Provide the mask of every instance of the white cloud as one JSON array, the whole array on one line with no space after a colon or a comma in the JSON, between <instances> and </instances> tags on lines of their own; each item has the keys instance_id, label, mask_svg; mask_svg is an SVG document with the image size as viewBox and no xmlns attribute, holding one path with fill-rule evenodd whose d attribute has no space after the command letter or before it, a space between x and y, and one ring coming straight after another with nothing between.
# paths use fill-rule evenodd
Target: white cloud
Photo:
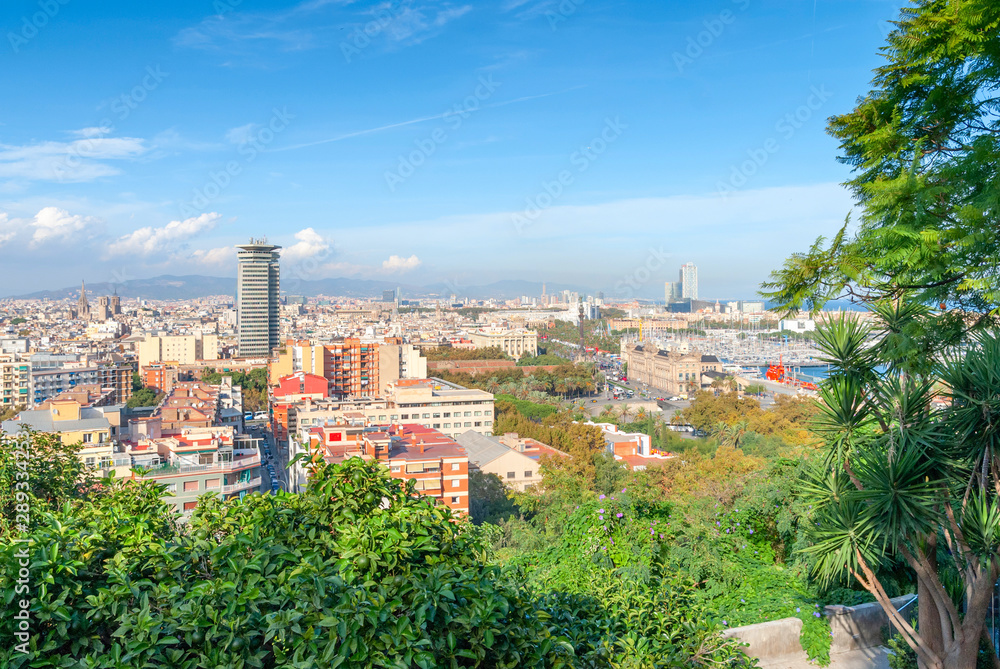
<instances>
[{"instance_id":1,"label":"white cloud","mask_svg":"<svg viewBox=\"0 0 1000 669\"><path fill-rule=\"evenodd\" d=\"M28 224L34 229L29 247L36 248L51 241L64 242L70 242L75 240L78 232L92 230L100 221L92 217L71 214L65 210L55 207L44 207Z\"/></svg>"},{"instance_id":2,"label":"white cloud","mask_svg":"<svg viewBox=\"0 0 1000 669\"><path fill-rule=\"evenodd\" d=\"M288 262L295 262L310 258L329 255L332 247L330 240L326 239L311 227L298 231L294 236L298 243L281 250L281 257Z\"/></svg>"},{"instance_id":3,"label":"white cloud","mask_svg":"<svg viewBox=\"0 0 1000 669\"><path fill-rule=\"evenodd\" d=\"M16 236L16 230L10 227L8 215L7 213L0 212L0 246L2 246L8 242Z\"/></svg>"},{"instance_id":4,"label":"white cloud","mask_svg":"<svg viewBox=\"0 0 1000 669\"><path fill-rule=\"evenodd\" d=\"M106 256L125 255L147 256L157 253L161 253L176 245L214 228L216 224L221 218L220 214L213 212L204 214L181 221L172 221L161 228L147 227L141 228L111 243L106 251Z\"/></svg>"},{"instance_id":5,"label":"white cloud","mask_svg":"<svg viewBox=\"0 0 1000 669\"><path fill-rule=\"evenodd\" d=\"M383 270L389 272L397 272L401 273L411 271L419 267L422 263L416 255L412 255L406 259L397 255L393 255L388 259L382 262L382 266Z\"/></svg>"},{"instance_id":6,"label":"white cloud","mask_svg":"<svg viewBox=\"0 0 1000 669\"><path fill-rule=\"evenodd\" d=\"M194 250L189 256L198 263L205 265L224 266L232 264L236 257L235 252L235 248L231 246L222 247L204 250L200 249Z\"/></svg>"},{"instance_id":7,"label":"white cloud","mask_svg":"<svg viewBox=\"0 0 1000 669\"><path fill-rule=\"evenodd\" d=\"M241 145L246 143L250 140L258 126L254 123L247 123L247 124L230 129L225 136L230 143L237 145Z\"/></svg>"},{"instance_id":8,"label":"white cloud","mask_svg":"<svg viewBox=\"0 0 1000 669\"><path fill-rule=\"evenodd\" d=\"M102 128L86 128L72 132L78 139L68 142L50 141L21 146L0 144L0 177L30 181L82 182L119 174L120 170L104 161L135 159L150 150L144 139L129 137L105 137Z\"/></svg>"},{"instance_id":9,"label":"white cloud","mask_svg":"<svg viewBox=\"0 0 1000 669\"><path fill-rule=\"evenodd\" d=\"M369 6L354 8L354 0L310 0L289 8L271 11L238 11L207 17L198 24L181 30L173 40L179 46L243 56L245 63L247 57L265 53L270 55L277 51L298 51L329 47L343 42L349 44L354 30L365 31L370 38L413 45L441 33L445 26L474 9L471 4L454 6L449 0L421 0L417 2L379 2ZM378 30L371 30L370 25L378 25Z\"/></svg>"}]
</instances>

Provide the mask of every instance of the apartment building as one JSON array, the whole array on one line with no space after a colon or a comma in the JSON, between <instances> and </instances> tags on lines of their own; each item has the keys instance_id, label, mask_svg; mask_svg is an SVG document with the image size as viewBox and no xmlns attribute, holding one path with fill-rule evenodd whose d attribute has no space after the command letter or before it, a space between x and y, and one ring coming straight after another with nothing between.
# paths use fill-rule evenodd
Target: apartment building
<instances>
[{"instance_id":1,"label":"apartment building","mask_svg":"<svg viewBox=\"0 0 1000 669\"><path fill-rule=\"evenodd\" d=\"M428 362L417 347L397 341L386 340L386 343L379 344L379 377L378 390L382 390L389 384L401 379L422 379L428 377Z\"/></svg>"},{"instance_id":2,"label":"apartment building","mask_svg":"<svg viewBox=\"0 0 1000 669\"><path fill-rule=\"evenodd\" d=\"M468 482L469 458L461 444L433 429L418 425L361 425L344 422L336 422L302 429L302 443L309 452L319 454L329 463L339 463L351 457L377 460L387 468L391 477L403 481L414 480L418 493L435 499L455 512L469 513L469 493ZM292 474L296 489L303 486L305 473L301 470Z\"/></svg>"},{"instance_id":3,"label":"apartment building","mask_svg":"<svg viewBox=\"0 0 1000 669\"><path fill-rule=\"evenodd\" d=\"M132 394L132 373L135 368L131 362L116 360L90 363L89 359L74 363L65 363L61 366L35 369L31 369L33 396L37 404L82 385L97 385L103 388L112 388L115 392L114 403L126 403Z\"/></svg>"},{"instance_id":4,"label":"apartment building","mask_svg":"<svg viewBox=\"0 0 1000 669\"><path fill-rule=\"evenodd\" d=\"M147 333L145 339L137 343L138 360L139 368L144 368L155 363L171 362L178 365L193 364L200 360L219 360L219 341L217 335L200 333L187 335L160 335Z\"/></svg>"},{"instance_id":5,"label":"apartment building","mask_svg":"<svg viewBox=\"0 0 1000 669\"><path fill-rule=\"evenodd\" d=\"M452 439L470 429L487 435L492 434L494 415L493 394L477 389L467 389L436 379L398 380L389 385L382 397L359 401L326 400L309 398L290 403L288 407L287 434L294 435L300 427L322 424L332 420L346 420L386 424L419 425L439 431Z\"/></svg>"},{"instance_id":6,"label":"apartment building","mask_svg":"<svg viewBox=\"0 0 1000 669\"><path fill-rule=\"evenodd\" d=\"M470 468L497 475L510 488L522 492L533 486L541 484L540 459L543 454L558 457L569 457L564 453L532 439L518 437L517 433L510 433L498 438L486 436L471 430L459 435L457 440L465 449L469 458Z\"/></svg>"},{"instance_id":7,"label":"apartment building","mask_svg":"<svg viewBox=\"0 0 1000 669\"><path fill-rule=\"evenodd\" d=\"M166 501L173 504L179 513L190 513L196 506L198 496L213 492L226 499L243 496L259 490L262 482L261 463L257 440L237 433L232 426L186 427L170 432L164 432L162 420L157 416L142 421L142 428L136 435L123 443L122 454L129 464L121 474L136 480L151 480L166 486Z\"/></svg>"},{"instance_id":8,"label":"apartment building","mask_svg":"<svg viewBox=\"0 0 1000 669\"><path fill-rule=\"evenodd\" d=\"M63 444L83 444L79 456L88 465L105 468L112 466L116 456L114 439L116 428L120 423L120 406L91 407L82 405L77 399L67 398L47 401L45 408L21 411L16 419L2 422L2 431L13 434L26 425L40 432L57 434Z\"/></svg>"},{"instance_id":9,"label":"apartment building","mask_svg":"<svg viewBox=\"0 0 1000 669\"><path fill-rule=\"evenodd\" d=\"M157 392L168 393L172 392L179 380L179 366L169 363L152 363L141 368L141 378L144 387L155 389Z\"/></svg>"},{"instance_id":10,"label":"apartment building","mask_svg":"<svg viewBox=\"0 0 1000 669\"><path fill-rule=\"evenodd\" d=\"M300 371L323 377L329 382L329 395L343 398L355 396L374 396L379 394L379 344L355 338L344 338L328 344L312 345L307 342L288 341L271 362L269 375L271 385L277 385L282 378Z\"/></svg>"},{"instance_id":11,"label":"apartment building","mask_svg":"<svg viewBox=\"0 0 1000 669\"><path fill-rule=\"evenodd\" d=\"M712 377L704 376L706 372L723 372L722 363L716 356L704 355L695 349L687 352L664 351L650 345L631 343L623 346L623 359L627 364L628 376L633 382L642 383L670 394L678 394L696 391L711 385Z\"/></svg>"},{"instance_id":12,"label":"apartment building","mask_svg":"<svg viewBox=\"0 0 1000 669\"><path fill-rule=\"evenodd\" d=\"M0 355L0 410L22 406L27 407L32 405L35 399L33 391L32 376L32 367L30 362L22 361L14 354Z\"/></svg>"},{"instance_id":13,"label":"apartment building","mask_svg":"<svg viewBox=\"0 0 1000 669\"><path fill-rule=\"evenodd\" d=\"M651 436L641 433L631 433L622 431L617 425L610 423L596 423L589 421L584 424L600 428L604 437L607 451L613 455L617 461L623 462L629 468L637 471L646 469L651 466L657 466L674 457L672 453L660 451L652 447Z\"/></svg>"},{"instance_id":14,"label":"apartment building","mask_svg":"<svg viewBox=\"0 0 1000 669\"><path fill-rule=\"evenodd\" d=\"M537 356L537 333L523 328L516 329L484 329L471 332L467 335L477 349L493 347L499 348L508 355L516 359L526 356Z\"/></svg>"}]
</instances>

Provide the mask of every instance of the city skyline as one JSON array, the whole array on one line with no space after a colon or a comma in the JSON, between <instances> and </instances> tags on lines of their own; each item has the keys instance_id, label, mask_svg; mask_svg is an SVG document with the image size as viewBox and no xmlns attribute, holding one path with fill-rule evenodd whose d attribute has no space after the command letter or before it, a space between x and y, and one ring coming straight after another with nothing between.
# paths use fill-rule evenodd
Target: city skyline
<instances>
[{"instance_id":1,"label":"city skyline","mask_svg":"<svg viewBox=\"0 0 1000 669\"><path fill-rule=\"evenodd\" d=\"M45 79L61 95L12 95L0 116L0 260L12 269L7 295L71 285L82 275L94 283L172 274L235 275L234 245L248 234L268 234L285 248L285 273L395 281L415 285L449 282L474 286L514 278L611 288L662 256L670 257L640 289L651 297L685 259L702 266L700 292L747 298L784 256L837 229L852 207L833 140L824 134L825 117L848 109L880 61L877 50L899 8L891 3L817 3L815 8L739 1L716 5L520 2L513 0L492 8L434 2L381 15L362 3L310 2L284 8L274 3L174 4L140 16L132 5L61 6L40 28L32 24L37 3L19 3L8 23L9 91L31 92ZM95 31L126 35L128 39L95 51L84 46ZM41 263L52 269L39 277L31 271Z\"/></svg>"}]
</instances>

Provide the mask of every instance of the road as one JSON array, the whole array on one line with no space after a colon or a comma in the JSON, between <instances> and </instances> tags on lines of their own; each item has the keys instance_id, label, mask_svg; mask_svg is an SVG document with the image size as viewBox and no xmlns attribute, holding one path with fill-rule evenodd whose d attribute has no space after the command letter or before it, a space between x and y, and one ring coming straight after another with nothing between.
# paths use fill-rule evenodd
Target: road
<instances>
[{"instance_id":1,"label":"road","mask_svg":"<svg viewBox=\"0 0 1000 669\"><path fill-rule=\"evenodd\" d=\"M250 423L247 428L250 434L262 440L260 452L262 459L261 475L262 479L261 493L271 492L272 486L272 478L266 465L271 463L275 472L275 479L283 491L288 489L286 463L283 458L283 454L275 446L275 441L272 433L268 430L266 425ZM271 457L266 456L268 450Z\"/></svg>"}]
</instances>

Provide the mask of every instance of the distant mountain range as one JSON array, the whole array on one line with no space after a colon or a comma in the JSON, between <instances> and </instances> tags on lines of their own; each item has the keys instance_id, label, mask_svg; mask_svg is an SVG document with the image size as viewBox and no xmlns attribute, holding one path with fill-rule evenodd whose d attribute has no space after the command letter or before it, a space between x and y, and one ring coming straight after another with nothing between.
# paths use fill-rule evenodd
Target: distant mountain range
<instances>
[{"instance_id":1,"label":"distant mountain range","mask_svg":"<svg viewBox=\"0 0 1000 669\"><path fill-rule=\"evenodd\" d=\"M284 294L313 297L322 295L363 298L381 297L383 291L399 288L402 298L445 296L455 295L459 298L484 299L490 298L509 299L524 295L541 295L542 283L520 280L508 280L477 286L443 283L418 286L380 280L337 278L310 280L283 277L281 289ZM176 276L165 275L151 278L87 284L87 292L90 299L115 293L122 297L156 300L186 300L218 295L235 295L236 277L221 277L197 275ZM61 289L38 291L26 294L5 296L14 299L76 299L79 295L79 285ZM569 290L594 295L594 290L584 287L559 284L545 284L548 294Z\"/></svg>"}]
</instances>

